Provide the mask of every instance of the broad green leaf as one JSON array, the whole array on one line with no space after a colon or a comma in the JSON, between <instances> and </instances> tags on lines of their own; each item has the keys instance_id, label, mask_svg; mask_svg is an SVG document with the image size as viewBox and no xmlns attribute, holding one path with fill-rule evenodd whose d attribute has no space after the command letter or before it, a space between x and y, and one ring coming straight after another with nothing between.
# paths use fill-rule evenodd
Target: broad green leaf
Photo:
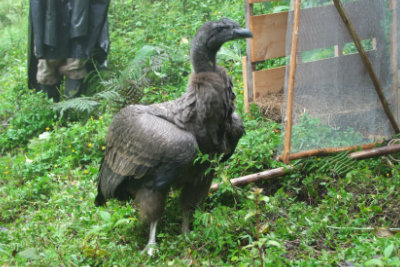
<instances>
[{"instance_id":1,"label":"broad green leaf","mask_svg":"<svg viewBox=\"0 0 400 267\"><path fill-rule=\"evenodd\" d=\"M7 253L7 251L5 249L5 245L4 245L0 243L0 253L8 254Z\"/></svg>"},{"instance_id":2,"label":"broad green leaf","mask_svg":"<svg viewBox=\"0 0 400 267\"><path fill-rule=\"evenodd\" d=\"M391 266L400 266L400 258L396 256L397 257L393 257L388 260L388 264Z\"/></svg>"},{"instance_id":3,"label":"broad green leaf","mask_svg":"<svg viewBox=\"0 0 400 267\"><path fill-rule=\"evenodd\" d=\"M278 242L274 240L270 240L267 242L267 246L274 246L280 248L283 246Z\"/></svg>"},{"instance_id":4,"label":"broad green leaf","mask_svg":"<svg viewBox=\"0 0 400 267\"><path fill-rule=\"evenodd\" d=\"M20 256L24 258L32 260L36 260L40 258L37 252L36 248L28 248L24 250L19 253Z\"/></svg>"},{"instance_id":5,"label":"broad green leaf","mask_svg":"<svg viewBox=\"0 0 400 267\"><path fill-rule=\"evenodd\" d=\"M125 225L130 224L128 223L132 220L125 218L118 220L114 225L114 227L116 227L120 225Z\"/></svg>"},{"instance_id":6,"label":"broad green leaf","mask_svg":"<svg viewBox=\"0 0 400 267\"><path fill-rule=\"evenodd\" d=\"M100 216L105 222L109 222L111 220L111 216L110 213L109 213L105 211L100 211Z\"/></svg>"},{"instance_id":7,"label":"broad green leaf","mask_svg":"<svg viewBox=\"0 0 400 267\"><path fill-rule=\"evenodd\" d=\"M261 199L261 201L265 201L263 202L268 203L270 200L271 199L267 196L263 196Z\"/></svg>"},{"instance_id":8,"label":"broad green leaf","mask_svg":"<svg viewBox=\"0 0 400 267\"><path fill-rule=\"evenodd\" d=\"M395 245L391 244L385 248L384 252L384 256L387 258L389 258L392 254L394 250L394 246Z\"/></svg>"},{"instance_id":9,"label":"broad green leaf","mask_svg":"<svg viewBox=\"0 0 400 267\"><path fill-rule=\"evenodd\" d=\"M365 261L365 266L375 266L375 265L379 266L383 266L383 261L379 258L375 258L370 260L366 262Z\"/></svg>"},{"instance_id":10,"label":"broad green leaf","mask_svg":"<svg viewBox=\"0 0 400 267\"><path fill-rule=\"evenodd\" d=\"M250 210L246 215L244 219L247 221L248 219L254 216L255 216L256 213L255 210Z\"/></svg>"}]
</instances>

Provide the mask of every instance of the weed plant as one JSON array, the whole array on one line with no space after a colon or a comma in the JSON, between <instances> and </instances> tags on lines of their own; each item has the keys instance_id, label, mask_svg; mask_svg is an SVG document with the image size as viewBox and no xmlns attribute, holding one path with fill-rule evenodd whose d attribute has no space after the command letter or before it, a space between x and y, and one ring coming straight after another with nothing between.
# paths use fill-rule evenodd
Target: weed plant
<instances>
[{"instance_id":1,"label":"weed plant","mask_svg":"<svg viewBox=\"0 0 400 267\"><path fill-rule=\"evenodd\" d=\"M385 157L360 161L350 161L344 154L323 158L312 158L292 162L295 170L286 176L238 188L232 187L228 179L281 166L274 158L280 142L280 125L260 116L254 106L250 114L242 114L243 86L240 61L245 52L245 41L228 43L222 48L219 63L227 68L234 81L238 110L244 122L246 134L239 143L235 154L225 164L218 164L218 160L213 160L217 181L223 182L219 190L210 194L203 206L195 213L192 231L186 237L180 233L181 219L178 192L171 190L158 233L159 251L153 258L140 254L148 237L148 227L140 222L136 207L129 202L110 201L106 207L95 208L94 203L98 169L102 158L108 126L117 110L128 103L154 103L174 99L184 91L191 70L188 58L190 41L197 28L207 20L229 17L244 25L243 1L233 0L222 1L200 0L185 1L112 0L109 13L111 41L108 70L96 70L88 79L89 90L82 101L95 101L94 109L86 109L80 102L84 116L65 105L57 108L41 94L37 94L29 90L26 83L26 64L28 1L16 0L2 0L0 4L0 123L0 266L399 266L400 190L400 168L395 158ZM275 1L259 7L266 13L287 10L288 1ZM313 133L312 128L303 134L313 136L315 142L325 137L328 129ZM140 69L131 62L140 62ZM311 118L306 122L313 126ZM145 55L144 60L135 61Z\"/></svg>"}]
</instances>

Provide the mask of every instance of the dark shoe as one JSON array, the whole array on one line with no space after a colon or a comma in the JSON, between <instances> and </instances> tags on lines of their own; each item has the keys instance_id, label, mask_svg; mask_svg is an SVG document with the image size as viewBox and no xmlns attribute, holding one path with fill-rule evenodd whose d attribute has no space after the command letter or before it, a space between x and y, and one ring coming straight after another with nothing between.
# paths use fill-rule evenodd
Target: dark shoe
<instances>
[{"instance_id":1,"label":"dark shoe","mask_svg":"<svg viewBox=\"0 0 400 267\"><path fill-rule=\"evenodd\" d=\"M41 91L47 94L48 98L52 98L54 102L59 102L60 95L57 84L53 85L49 85L37 84L37 91Z\"/></svg>"},{"instance_id":2,"label":"dark shoe","mask_svg":"<svg viewBox=\"0 0 400 267\"><path fill-rule=\"evenodd\" d=\"M79 80L66 78L65 85L65 94L67 98L72 98L77 96L80 90L82 85L83 79L77 79Z\"/></svg>"}]
</instances>

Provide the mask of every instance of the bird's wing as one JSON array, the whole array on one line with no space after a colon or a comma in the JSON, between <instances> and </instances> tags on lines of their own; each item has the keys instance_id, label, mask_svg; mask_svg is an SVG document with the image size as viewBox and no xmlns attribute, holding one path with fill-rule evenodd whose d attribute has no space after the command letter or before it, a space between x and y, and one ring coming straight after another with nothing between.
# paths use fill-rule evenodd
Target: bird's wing
<instances>
[{"instance_id":1,"label":"bird's wing","mask_svg":"<svg viewBox=\"0 0 400 267\"><path fill-rule=\"evenodd\" d=\"M244 127L241 119L235 111L232 115L231 121L232 122L227 125L224 137L223 151L224 155L222 159L220 160L223 162L227 160L231 157L234 152L237 145L240 139L245 133Z\"/></svg>"},{"instance_id":2,"label":"bird's wing","mask_svg":"<svg viewBox=\"0 0 400 267\"><path fill-rule=\"evenodd\" d=\"M179 128L172 123L164 119L147 112L138 111L138 106L129 106L120 111L115 117L109 128L107 139L107 145L101 169L99 173L99 186L105 199L113 197L118 197L119 186L128 179L141 179L145 182L151 182L153 187L164 188L173 183L175 179L179 178L178 175L186 166L192 166L194 160L197 154L196 148L197 144L193 135Z\"/></svg>"},{"instance_id":3,"label":"bird's wing","mask_svg":"<svg viewBox=\"0 0 400 267\"><path fill-rule=\"evenodd\" d=\"M136 179L139 179L146 175L150 169L166 162L184 162L190 158L196 146L196 142L193 135L177 127L170 122L146 112L135 114L134 106L130 106L118 114L111 125L107 137L107 145L105 159L108 165L114 172L124 176L132 176Z\"/></svg>"}]
</instances>

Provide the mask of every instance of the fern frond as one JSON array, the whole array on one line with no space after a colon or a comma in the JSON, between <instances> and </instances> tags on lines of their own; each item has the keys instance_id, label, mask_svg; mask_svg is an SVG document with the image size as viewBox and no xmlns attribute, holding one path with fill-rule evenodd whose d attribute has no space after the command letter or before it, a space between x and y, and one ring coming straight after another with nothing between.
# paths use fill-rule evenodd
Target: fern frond
<instances>
[{"instance_id":1,"label":"fern frond","mask_svg":"<svg viewBox=\"0 0 400 267\"><path fill-rule=\"evenodd\" d=\"M298 162L303 163L303 168L308 172L312 172L318 170L318 172L327 173L332 172L338 176L342 176L351 171L355 170L357 166L357 160L348 157L348 152L342 152L332 156L324 157L317 160L314 158L301 160Z\"/></svg>"},{"instance_id":2,"label":"fern frond","mask_svg":"<svg viewBox=\"0 0 400 267\"><path fill-rule=\"evenodd\" d=\"M123 103L123 105L138 103L143 96L145 87L151 83L151 79L149 78L150 72L161 79L165 75L159 72L163 64L169 57L169 56L163 48L145 45L136 54L134 58L129 63L127 67L112 78L102 83L107 89L107 91L115 91L121 98L114 98L115 102L119 103Z\"/></svg>"},{"instance_id":3,"label":"fern frond","mask_svg":"<svg viewBox=\"0 0 400 267\"><path fill-rule=\"evenodd\" d=\"M117 91L113 90L108 90L97 93L92 97L96 99L101 99L109 101L119 102L122 100L121 97L121 96Z\"/></svg>"},{"instance_id":4,"label":"fern frond","mask_svg":"<svg viewBox=\"0 0 400 267\"><path fill-rule=\"evenodd\" d=\"M144 88L152 82L149 77L150 73L154 74L151 78L157 77L161 78L165 75L159 72L163 64L169 57L165 49L159 47L149 46L146 45L141 48L125 69L113 75L107 79L102 78L98 70L87 76L85 82L95 82L95 89L105 88L105 89L89 97L88 96L78 97L69 100L54 104L53 109L63 117L67 111L72 111L89 115L96 111L100 105L100 101L104 100L116 104L118 109L125 105L138 103L144 94Z\"/></svg>"},{"instance_id":5,"label":"fern frond","mask_svg":"<svg viewBox=\"0 0 400 267\"><path fill-rule=\"evenodd\" d=\"M61 117L63 117L66 112L69 111L76 111L76 112L89 114L93 112L100 104L100 103L88 97L79 97L71 99L61 102L57 103L52 106L55 111L60 113Z\"/></svg>"},{"instance_id":6,"label":"fern frond","mask_svg":"<svg viewBox=\"0 0 400 267\"><path fill-rule=\"evenodd\" d=\"M348 152L343 152L334 156L329 159L332 165L332 169L331 170L338 175L341 176L355 169L356 169L356 160L349 157L348 156Z\"/></svg>"}]
</instances>

